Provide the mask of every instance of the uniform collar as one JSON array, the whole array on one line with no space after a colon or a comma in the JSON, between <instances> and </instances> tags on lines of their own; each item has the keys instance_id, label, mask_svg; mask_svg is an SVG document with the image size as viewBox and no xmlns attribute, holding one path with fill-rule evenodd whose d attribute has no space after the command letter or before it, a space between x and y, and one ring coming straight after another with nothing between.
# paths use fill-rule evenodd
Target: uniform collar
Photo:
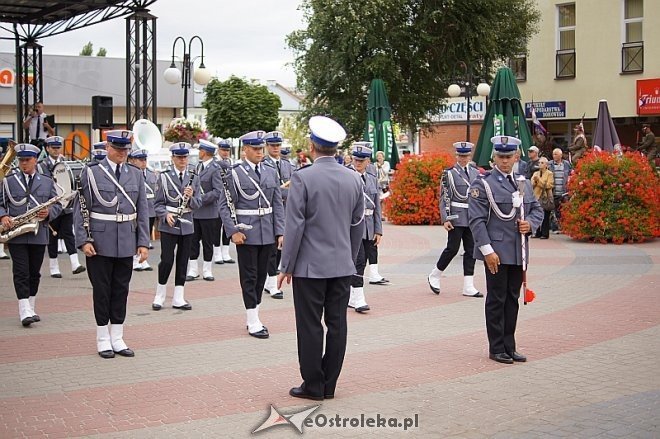
<instances>
[{"instance_id":1,"label":"uniform collar","mask_svg":"<svg viewBox=\"0 0 660 439\"><path fill-rule=\"evenodd\" d=\"M213 158L211 158L207 160L202 162L204 170L205 169L206 169L213 160Z\"/></svg>"}]
</instances>

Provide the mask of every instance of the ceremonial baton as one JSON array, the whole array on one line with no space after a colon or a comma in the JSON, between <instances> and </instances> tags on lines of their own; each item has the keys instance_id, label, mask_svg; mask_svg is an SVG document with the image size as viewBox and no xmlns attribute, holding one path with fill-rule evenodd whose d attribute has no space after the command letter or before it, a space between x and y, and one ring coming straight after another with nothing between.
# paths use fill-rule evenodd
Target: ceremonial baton
<instances>
[{"instance_id":1,"label":"ceremonial baton","mask_svg":"<svg viewBox=\"0 0 660 439\"><path fill-rule=\"evenodd\" d=\"M526 239L525 234L521 233L522 268L523 269L522 276L522 284L523 304L526 305L534 300L536 296L533 290L527 288L527 270ZM520 220L524 221L525 217L524 204L524 197L525 177L520 176L518 180L518 186L521 200L520 211Z\"/></svg>"}]
</instances>

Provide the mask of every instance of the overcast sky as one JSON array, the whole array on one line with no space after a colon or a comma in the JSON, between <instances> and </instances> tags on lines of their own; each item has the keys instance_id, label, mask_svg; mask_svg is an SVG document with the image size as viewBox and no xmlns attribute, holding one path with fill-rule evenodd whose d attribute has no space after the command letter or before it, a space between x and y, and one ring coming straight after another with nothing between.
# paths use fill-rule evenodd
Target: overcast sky
<instances>
[{"instance_id":1,"label":"overcast sky","mask_svg":"<svg viewBox=\"0 0 660 439\"><path fill-rule=\"evenodd\" d=\"M287 48L285 38L288 33L304 27L302 13L298 10L299 0L159 0L149 8L151 13L157 17L157 59L162 60L171 60L173 40L178 36L183 36L187 42L193 35L199 35L204 42L205 66L221 79L234 75L248 79L275 80L286 86L295 86L295 75L291 66L286 65L293 61L293 53ZM106 48L108 57L125 58L125 20L120 18L56 36L40 39L39 43L43 45L44 54L78 55L84 44L91 40L94 47L94 55L100 47ZM14 52L14 43L8 41L0 41L0 51ZM202 54L197 39L190 50L193 57ZM179 42L174 55L181 56L183 52L182 46Z\"/></svg>"}]
</instances>

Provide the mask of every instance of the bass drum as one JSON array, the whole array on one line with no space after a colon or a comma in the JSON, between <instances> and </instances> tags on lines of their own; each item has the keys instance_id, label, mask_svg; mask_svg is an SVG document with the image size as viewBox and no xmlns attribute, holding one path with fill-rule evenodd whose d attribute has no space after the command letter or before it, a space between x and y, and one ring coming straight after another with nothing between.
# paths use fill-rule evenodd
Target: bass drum
<instances>
[{"instance_id":1,"label":"bass drum","mask_svg":"<svg viewBox=\"0 0 660 439\"><path fill-rule=\"evenodd\" d=\"M73 172L68 163L64 162L59 162L53 167L52 176L56 184L56 190L58 195L66 195L75 190L75 181ZM73 198L62 203L64 208L70 207L73 202ZM65 196L63 200L67 198Z\"/></svg>"}]
</instances>

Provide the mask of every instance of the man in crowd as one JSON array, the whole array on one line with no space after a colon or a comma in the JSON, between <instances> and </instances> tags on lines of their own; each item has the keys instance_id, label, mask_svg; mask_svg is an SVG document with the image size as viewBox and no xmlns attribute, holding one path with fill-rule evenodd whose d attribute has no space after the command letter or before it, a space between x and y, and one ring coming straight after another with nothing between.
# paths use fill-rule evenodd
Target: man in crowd
<instances>
[{"instance_id":1,"label":"man in crowd","mask_svg":"<svg viewBox=\"0 0 660 439\"><path fill-rule=\"evenodd\" d=\"M531 177L535 172L539 170L539 161L540 157L539 152L539 148L534 145L528 149L529 160L527 164L526 174L522 174L528 179L531 179Z\"/></svg>"},{"instance_id":2,"label":"man in crowd","mask_svg":"<svg viewBox=\"0 0 660 439\"><path fill-rule=\"evenodd\" d=\"M657 147L656 143L655 136L651 128L650 124L646 123L642 125L642 133L644 136L638 148L638 150L645 154L647 158L653 169L655 169L655 159L657 152Z\"/></svg>"},{"instance_id":3,"label":"man in crowd","mask_svg":"<svg viewBox=\"0 0 660 439\"><path fill-rule=\"evenodd\" d=\"M140 170L144 178L144 183L149 211L149 236L151 237L156 218L156 214L154 205L156 193L158 190L158 175L153 171L147 167L148 150L144 149L138 149L130 152L128 158L128 162ZM154 271L146 259L140 263L138 254L134 256L133 269L136 271ZM149 249L153 248L150 244Z\"/></svg>"},{"instance_id":4,"label":"man in crowd","mask_svg":"<svg viewBox=\"0 0 660 439\"><path fill-rule=\"evenodd\" d=\"M40 148L43 148L46 138L50 136L54 136L55 134L54 128L50 125L46 119L47 116L44 111L44 106L42 102L37 102L34 106L29 115L24 119L23 126L24 129L28 130L30 142Z\"/></svg>"},{"instance_id":5,"label":"man in crowd","mask_svg":"<svg viewBox=\"0 0 660 439\"><path fill-rule=\"evenodd\" d=\"M561 217L561 208L562 202L566 199L568 180L572 168L569 162L563 159L563 151L559 148L555 148L552 153L553 159L549 164L549 168L553 173L554 182L553 195L555 206L555 211L554 211L556 223L551 225L552 231L555 233L559 233L559 224Z\"/></svg>"},{"instance_id":6,"label":"man in crowd","mask_svg":"<svg viewBox=\"0 0 660 439\"><path fill-rule=\"evenodd\" d=\"M224 175L224 178L231 175L231 167L235 164L235 160L231 158L231 148L232 146L229 140L224 139L220 139L218 146L217 160L221 168L221 175ZM216 264L231 264L236 263L229 253L231 240L224 232L224 224L221 228L220 245L214 247L214 260ZM230 183L227 179L225 182Z\"/></svg>"},{"instance_id":7,"label":"man in crowd","mask_svg":"<svg viewBox=\"0 0 660 439\"><path fill-rule=\"evenodd\" d=\"M587 150L587 141L586 137L584 133L584 127L582 121L574 127L575 136L573 141L569 147L570 157L570 161L573 167L576 167L578 162L581 157L583 157Z\"/></svg>"}]
</instances>

